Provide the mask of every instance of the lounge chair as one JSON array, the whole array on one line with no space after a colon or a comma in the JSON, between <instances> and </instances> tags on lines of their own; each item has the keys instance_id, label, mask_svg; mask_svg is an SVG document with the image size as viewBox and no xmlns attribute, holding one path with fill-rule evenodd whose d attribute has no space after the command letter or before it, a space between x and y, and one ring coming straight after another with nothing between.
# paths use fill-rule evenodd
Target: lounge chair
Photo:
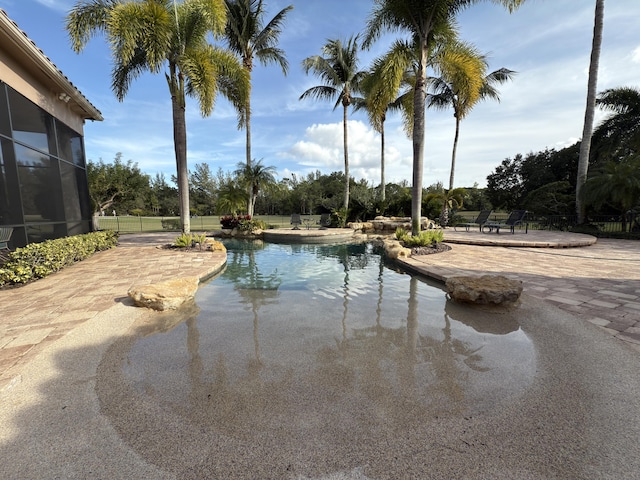
<instances>
[{"instance_id":1,"label":"lounge chair","mask_svg":"<svg viewBox=\"0 0 640 480\"><path fill-rule=\"evenodd\" d=\"M331 224L331 214L327 213L322 213L319 221L320 229L327 229Z\"/></svg>"},{"instance_id":2,"label":"lounge chair","mask_svg":"<svg viewBox=\"0 0 640 480\"><path fill-rule=\"evenodd\" d=\"M488 228L490 233L495 229L497 234L499 234L501 228L509 228L512 234L516 233L515 232L515 227L517 226L521 227L525 224L525 233L528 233L528 223L524 223L525 215L526 217L527 211L525 210L513 210L505 222L488 222L484 224L481 228L483 233Z\"/></svg>"},{"instance_id":3,"label":"lounge chair","mask_svg":"<svg viewBox=\"0 0 640 480\"><path fill-rule=\"evenodd\" d=\"M481 210L474 222L463 223L454 225L454 229L456 232L458 227L464 227L467 232L469 231L471 227L478 226L480 231L482 231L482 227L489 221L489 218L492 213L492 210Z\"/></svg>"},{"instance_id":4,"label":"lounge chair","mask_svg":"<svg viewBox=\"0 0 640 480\"><path fill-rule=\"evenodd\" d=\"M290 224L293 225L293 230L299 230L299 226L300 226L302 222L300 214L292 214Z\"/></svg>"}]
</instances>

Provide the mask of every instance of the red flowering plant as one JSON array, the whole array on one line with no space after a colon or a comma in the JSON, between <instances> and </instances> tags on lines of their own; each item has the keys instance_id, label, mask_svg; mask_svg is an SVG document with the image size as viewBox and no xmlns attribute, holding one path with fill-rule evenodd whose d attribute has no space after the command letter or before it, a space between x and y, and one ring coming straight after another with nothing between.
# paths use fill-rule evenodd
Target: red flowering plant
<instances>
[{"instance_id":1,"label":"red flowering plant","mask_svg":"<svg viewBox=\"0 0 640 480\"><path fill-rule=\"evenodd\" d=\"M251 215L226 215L220 218L220 222L223 229L233 229L238 227L241 222L251 220Z\"/></svg>"}]
</instances>

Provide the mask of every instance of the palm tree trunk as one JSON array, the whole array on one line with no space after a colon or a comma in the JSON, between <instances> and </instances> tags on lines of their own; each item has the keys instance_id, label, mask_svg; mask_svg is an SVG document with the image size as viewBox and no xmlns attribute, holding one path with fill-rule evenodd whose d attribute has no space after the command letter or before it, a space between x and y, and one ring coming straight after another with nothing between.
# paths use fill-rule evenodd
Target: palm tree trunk
<instances>
[{"instance_id":1,"label":"palm tree trunk","mask_svg":"<svg viewBox=\"0 0 640 480\"><path fill-rule=\"evenodd\" d=\"M380 130L381 136L381 202L385 202L386 198L385 173L385 138L384 123L384 119L381 124L381 132Z\"/></svg>"},{"instance_id":2,"label":"palm tree trunk","mask_svg":"<svg viewBox=\"0 0 640 480\"><path fill-rule=\"evenodd\" d=\"M350 176L349 169L348 146L348 105L343 105L343 145L344 151L345 173L345 187L344 202L343 206L345 210L348 210L349 204L349 190Z\"/></svg>"},{"instance_id":3,"label":"palm tree trunk","mask_svg":"<svg viewBox=\"0 0 640 480\"><path fill-rule=\"evenodd\" d=\"M425 88L426 76L427 55L428 49L426 39L421 40L421 57L416 79L416 83L414 89L414 114L413 137L413 165L412 206L411 210L412 224L412 235L419 235L421 228L422 183L423 171L424 147L425 125L425 108L426 92Z\"/></svg>"},{"instance_id":4,"label":"palm tree trunk","mask_svg":"<svg viewBox=\"0 0 640 480\"><path fill-rule=\"evenodd\" d=\"M457 148L458 141L459 137L459 133L460 121L458 116L456 115L455 119L456 123L454 140L452 154L451 169L450 173L449 186L449 190L452 190L454 187L454 182L455 168Z\"/></svg>"},{"instance_id":5,"label":"palm tree trunk","mask_svg":"<svg viewBox=\"0 0 640 480\"><path fill-rule=\"evenodd\" d=\"M178 79L180 85L177 92L173 89L172 94L173 128L174 134L174 144L176 160L178 188L180 212L180 220L183 233L190 233L190 216L189 193L188 171L187 162L187 145L186 128L185 107L178 97L179 92L185 92L182 88L183 83L183 79Z\"/></svg>"},{"instance_id":6,"label":"palm tree trunk","mask_svg":"<svg viewBox=\"0 0 640 480\"><path fill-rule=\"evenodd\" d=\"M251 140L251 100L250 89L246 101L245 117L246 139L246 160L247 166L251 165L252 158L251 157L251 147L252 149ZM253 216L253 211L251 197L251 187L249 187L249 197L247 207L247 214Z\"/></svg>"},{"instance_id":7,"label":"palm tree trunk","mask_svg":"<svg viewBox=\"0 0 640 480\"><path fill-rule=\"evenodd\" d=\"M594 28L589 73L587 98L584 124L580 150L576 187L576 209L578 225L584 223L585 219L585 206L581 196L582 188L586 182L589 163L589 158L597 92L597 82L604 16L604 0L596 0Z\"/></svg>"}]
</instances>

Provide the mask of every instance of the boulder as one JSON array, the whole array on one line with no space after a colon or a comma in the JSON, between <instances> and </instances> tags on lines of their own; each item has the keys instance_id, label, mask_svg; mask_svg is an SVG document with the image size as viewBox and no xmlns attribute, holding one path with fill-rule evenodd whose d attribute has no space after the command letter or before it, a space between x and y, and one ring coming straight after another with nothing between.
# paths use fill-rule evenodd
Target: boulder
<instances>
[{"instance_id":1,"label":"boulder","mask_svg":"<svg viewBox=\"0 0 640 480\"><path fill-rule=\"evenodd\" d=\"M216 251L226 252L226 248L223 243L212 238L208 237L207 237L204 242L206 249L210 250L215 252Z\"/></svg>"},{"instance_id":2,"label":"boulder","mask_svg":"<svg viewBox=\"0 0 640 480\"><path fill-rule=\"evenodd\" d=\"M523 289L522 281L512 279L499 275L484 275L482 276L454 276L446 280L446 286L447 292L451 299L459 302L470 303L481 305L511 305L518 301Z\"/></svg>"},{"instance_id":3,"label":"boulder","mask_svg":"<svg viewBox=\"0 0 640 480\"><path fill-rule=\"evenodd\" d=\"M194 298L199 283L199 279L194 277L183 277L156 284L152 284L132 287L128 292L128 296L133 299L136 305L149 308L160 311L177 309L185 302Z\"/></svg>"},{"instance_id":4,"label":"boulder","mask_svg":"<svg viewBox=\"0 0 640 480\"><path fill-rule=\"evenodd\" d=\"M411 250L402 246L398 240L388 239L384 239L383 242L384 249L386 254L390 259L407 258L411 256Z\"/></svg>"}]
</instances>

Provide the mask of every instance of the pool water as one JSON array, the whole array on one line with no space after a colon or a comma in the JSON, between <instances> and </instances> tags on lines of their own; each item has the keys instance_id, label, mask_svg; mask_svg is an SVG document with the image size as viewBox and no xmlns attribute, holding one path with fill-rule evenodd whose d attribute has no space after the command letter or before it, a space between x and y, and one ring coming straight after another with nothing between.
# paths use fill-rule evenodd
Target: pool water
<instances>
[{"instance_id":1,"label":"pool water","mask_svg":"<svg viewBox=\"0 0 640 480\"><path fill-rule=\"evenodd\" d=\"M529 384L535 371L535 354L531 342L518 325L515 315L490 313L452 303L439 285L399 271L370 243L329 245L281 244L227 240L228 258L225 273L201 287L195 299L199 310L170 330L139 338L129 351L124 373L140 392L149 392L157 401L197 410L207 404L227 405L206 420L223 425L243 412L246 425L263 425L266 430L281 416L304 418L320 398L329 403L316 407L323 411L335 402L357 403L366 410L382 413L392 404L401 404L435 416L490 409L493 405L519 393Z\"/></svg>"}]
</instances>

